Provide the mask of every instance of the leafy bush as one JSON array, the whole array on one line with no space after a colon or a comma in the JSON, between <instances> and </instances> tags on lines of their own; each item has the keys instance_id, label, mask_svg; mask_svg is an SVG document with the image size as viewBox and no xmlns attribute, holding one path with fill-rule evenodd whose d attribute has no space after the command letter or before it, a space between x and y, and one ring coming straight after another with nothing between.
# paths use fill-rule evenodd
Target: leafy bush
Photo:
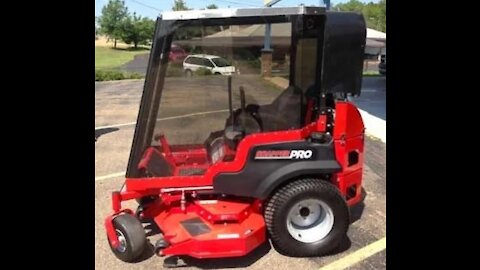
<instances>
[{"instance_id":1,"label":"leafy bush","mask_svg":"<svg viewBox=\"0 0 480 270\"><path fill-rule=\"evenodd\" d=\"M119 71L109 70L108 71L104 70L95 70L95 81L110 81L114 80L135 79L141 79L145 77L141 74L137 73L127 73Z\"/></svg>"},{"instance_id":2,"label":"leafy bush","mask_svg":"<svg viewBox=\"0 0 480 270\"><path fill-rule=\"evenodd\" d=\"M196 75L201 76L212 75L212 74L211 70L210 70L206 68L201 68L197 69L194 73Z\"/></svg>"},{"instance_id":3,"label":"leafy bush","mask_svg":"<svg viewBox=\"0 0 480 270\"><path fill-rule=\"evenodd\" d=\"M182 77L184 75L183 70L184 69L172 68L168 68L166 73L166 77Z\"/></svg>"},{"instance_id":4,"label":"leafy bush","mask_svg":"<svg viewBox=\"0 0 480 270\"><path fill-rule=\"evenodd\" d=\"M261 67L261 60L258 58L250 60L248 60L247 63L251 68L260 69Z\"/></svg>"},{"instance_id":5,"label":"leafy bush","mask_svg":"<svg viewBox=\"0 0 480 270\"><path fill-rule=\"evenodd\" d=\"M170 62L167 69L166 73L166 77L182 77L184 76L183 63L180 63Z\"/></svg>"},{"instance_id":6,"label":"leafy bush","mask_svg":"<svg viewBox=\"0 0 480 270\"><path fill-rule=\"evenodd\" d=\"M108 71L96 70L95 73L95 81L105 81L116 80L120 80L124 79L124 75L122 72L118 71Z\"/></svg>"},{"instance_id":7,"label":"leafy bush","mask_svg":"<svg viewBox=\"0 0 480 270\"><path fill-rule=\"evenodd\" d=\"M128 73L124 76L127 76L124 78L129 79L141 79L145 78L145 76L139 73L133 72L135 73Z\"/></svg>"}]
</instances>

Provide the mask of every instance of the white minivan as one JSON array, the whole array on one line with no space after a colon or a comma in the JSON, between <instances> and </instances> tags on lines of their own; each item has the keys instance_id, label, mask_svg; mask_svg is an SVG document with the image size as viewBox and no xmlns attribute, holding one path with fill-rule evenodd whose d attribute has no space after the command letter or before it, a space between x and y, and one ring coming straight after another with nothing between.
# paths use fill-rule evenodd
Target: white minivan
<instances>
[{"instance_id":1,"label":"white minivan","mask_svg":"<svg viewBox=\"0 0 480 270\"><path fill-rule=\"evenodd\" d=\"M231 75L236 72L236 68L230 64L227 60L221 57L213 55L200 54L191 55L187 56L183 62L183 69L186 76L192 76L193 72L194 72L200 68L205 68L211 70L212 74L225 75Z\"/></svg>"}]
</instances>

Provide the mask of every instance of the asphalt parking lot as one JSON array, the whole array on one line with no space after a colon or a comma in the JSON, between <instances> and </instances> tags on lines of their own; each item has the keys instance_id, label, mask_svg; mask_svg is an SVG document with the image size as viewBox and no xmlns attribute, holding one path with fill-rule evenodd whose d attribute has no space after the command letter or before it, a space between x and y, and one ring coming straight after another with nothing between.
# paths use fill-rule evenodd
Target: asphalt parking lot
<instances>
[{"instance_id":1,"label":"asphalt parking lot","mask_svg":"<svg viewBox=\"0 0 480 270\"><path fill-rule=\"evenodd\" d=\"M381 76L377 77L375 76L373 77L364 77L363 80L362 91L360 97L353 98L353 100L359 108L381 119L386 120L386 76Z\"/></svg>"},{"instance_id":2,"label":"asphalt parking lot","mask_svg":"<svg viewBox=\"0 0 480 270\"><path fill-rule=\"evenodd\" d=\"M117 259L110 250L104 230L104 218L111 213L111 193L121 188L124 179L123 175L128 160L139 103L143 86L143 80L131 80L112 82L96 82L95 87L95 123L96 127L95 162L95 269L161 269L164 258L156 257L149 248L144 254L139 262L132 264L125 263ZM364 173L364 187L367 194L364 203L351 210L354 221L342 246L335 254L318 258L291 258L280 255L268 244L263 245L248 256L236 259L200 260L187 259L188 269L216 269L236 267L252 269L318 269L340 260L348 260L348 256L386 236L386 163L385 158L386 144L374 138L367 138ZM181 122L175 121L175 117L195 112L206 107L211 111L220 111L227 108L227 103L220 102L183 105L189 108L182 108L179 100L188 100L189 91L169 91L170 104L165 107L163 115L173 119L165 120L164 124L173 128L192 124L187 121ZM384 77L372 77L364 80L364 89L370 90L363 93L361 98L354 100L362 109L381 116L381 99L385 94ZM258 80L247 79L238 83L244 86L247 94L247 102L251 101L249 91L262 91L255 101L261 103L269 102L275 93L274 89L263 90L269 87ZM384 250L353 265L347 264L350 269L386 269L386 251ZM223 124L223 121L217 123L209 116L201 116L209 123L198 129L195 134L191 134L192 138L214 126ZM125 206L135 207L135 202L128 202ZM179 80L170 85L178 85L183 82ZM234 89L238 89L238 85L234 83ZM226 116L227 112L217 112ZM204 100L210 100L208 94ZM235 98L238 105L238 94ZM223 89L220 84L217 89Z\"/></svg>"}]
</instances>

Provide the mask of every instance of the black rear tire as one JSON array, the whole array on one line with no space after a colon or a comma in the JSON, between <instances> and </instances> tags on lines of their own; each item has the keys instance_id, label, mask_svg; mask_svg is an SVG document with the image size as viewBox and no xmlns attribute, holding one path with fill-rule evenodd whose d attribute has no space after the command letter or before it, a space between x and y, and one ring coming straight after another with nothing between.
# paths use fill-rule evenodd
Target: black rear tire
<instances>
[{"instance_id":1,"label":"black rear tire","mask_svg":"<svg viewBox=\"0 0 480 270\"><path fill-rule=\"evenodd\" d=\"M185 72L185 76L188 78L192 77L193 76L193 72L190 70L186 70Z\"/></svg>"},{"instance_id":2,"label":"black rear tire","mask_svg":"<svg viewBox=\"0 0 480 270\"><path fill-rule=\"evenodd\" d=\"M142 225L138 219L131 215L127 214L123 214L114 218L113 225L116 231L119 238L123 238L123 244L121 240L120 247L113 248L109 242L111 249L117 258L125 262L132 262L140 256L143 252L146 245L146 238L145 231Z\"/></svg>"},{"instance_id":3,"label":"black rear tire","mask_svg":"<svg viewBox=\"0 0 480 270\"><path fill-rule=\"evenodd\" d=\"M272 243L276 250L283 255L295 257L303 257L320 256L328 254L337 248L346 235L349 225L349 210L345 200L336 187L326 181L319 179L306 178L291 182L284 186L274 193L268 202L265 209L265 220ZM329 207L333 214L333 226L326 236L316 241L307 243L294 239L290 233L287 225L289 212L296 205L305 200L319 200Z\"/></svg>"}]
</instances>

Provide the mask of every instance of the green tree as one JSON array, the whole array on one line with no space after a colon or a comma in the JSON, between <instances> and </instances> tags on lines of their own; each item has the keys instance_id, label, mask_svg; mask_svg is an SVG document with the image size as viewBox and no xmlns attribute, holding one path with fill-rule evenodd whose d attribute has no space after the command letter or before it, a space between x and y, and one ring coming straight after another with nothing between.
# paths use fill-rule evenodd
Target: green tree
<instances>
[{"instance_id":1,"label":"green tree","mask_svg":"<svg viewBox=\"0 0 480 270\"><path fill-rule=\"evenodd\" d=\"M379 15L378 19L379 23L379 29L376 29L383 32L386 32L386 0L382 0L378 2L379 11Z\"/></svg>"},{"instance_id":2,"label":"green tree","mask_svg":"<svg viewBox=\"0 0 480 270\"><path fill-rule=\"evenodd\" d=\"M364 5L363 3L357 0L351 0L348 2L344 3L340 3L336 5L334 9L340 11L351 11L362 12Z\"/></svg>"},{"instance_id":3,"label":"green tree","mask_svg":"<svg viewBox=\"0 0 480 270\"><path fill-rule=\"evenodd\" d=\"M133 16L129 16L123 21L121 29L121 40L128 44L133 44L136 49L139 44L146 44L152 39L154 32L154 21L150 19L144 17L138 16L134 12Z\"/></svg>"},{"instance_id":4,"label":"green tree","mask_svg":"<svg viewBox=\"0 0 480 270\"><path fill-rule=\"evenodd\" d=\"M106 35L110 39L114 39L114 48L116 48L117 43L117 39L121 39L121 31L123 20L127 17L128 13L128 9L125 5L124 1L118 0L109 0L108 4L102 8L102 14L100 18L99 17L100 32Z\"/></svg>"},{"instance_id":5,"label":"green tree","mask_svg":"<svg viewBox=\"0 0 480 270\"><path fill-rule=\"evenodd\" d=\"M206 5L206 9L218 9L218 6L214 4L211 4L207 6Z\"/></svg>"},{"instance_id":6,"label":"green tree","mask_svg":"<svg viewBox=\"0 0 480 270\"><path fill-rule=\"evenodd\" d=\"M175 35L174 40L187 40L193 37L201 37L202 35L202 27L184 27L186 28L181 28L176 31L175 30ZM189 10L184 0L174 0L174 4L172 8L173 11L180 11Z\"/></svg>"},{"instance_id":7,"label":"green tree","mask_svg":"<svg viewBox=\"0 0 480 270\"><path fill-rule=\"evenodd\" d=\"M185 1L183 0L174 0L174 4L172 8L173 11L178 11L189 10L189 8L187 6Z\"/></svg>"},{"instance_id":8,"label":"green tree","mask_svg":"<svg viewBox=\"0 0 480 270\"><path fill-rule=\"evenodd\" d=\"M98 24L97 26L98 22L98 19L96 15L95 18L95 40L97 40L98 28Z\"/></svg>"},{"instance_id":9,"label":"green tree","mask_svg":"<svg viewBox=\"0 0 480 270\"><path fill-rule=\"evenodd\" d=\"M334 7L334 10L341 11L346 11L359 12L363 14L367 25L367 27L375 29L379 31L386 32L386 0L381 0L377 3L370 2L365 4L357 0L350 0L349 2L338 4Z\"/></svg>"}]
</instances>

